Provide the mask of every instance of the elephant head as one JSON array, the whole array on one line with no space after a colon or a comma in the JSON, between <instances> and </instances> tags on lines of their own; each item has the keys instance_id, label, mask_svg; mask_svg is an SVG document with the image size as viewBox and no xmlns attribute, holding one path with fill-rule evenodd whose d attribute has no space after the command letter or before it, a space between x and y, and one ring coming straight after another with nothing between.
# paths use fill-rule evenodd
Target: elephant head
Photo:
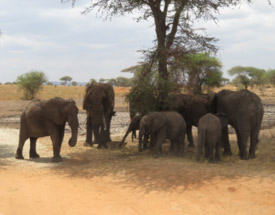
<instances>
[{"instance_id":1,"label":"elephant head","mask_svg":"<svg viewBox=\"0 0 275 215\"><path fill-rule=\"evenodd\" d=\"M64 125L67 121L71 129L72 135L69 141L69 145L72 147L76 145L77 140L78 130L79 124L77 115L78 113L78 109L74 100L68 99L70 100L66 100L61 98L56 97L47 101L43 106L42 109L42 113L46 119L57 125Z\"/></svg>"},{"instance_id":2,"label":"elephant head","mask_svg":"<svg viewBox=\"0 0 275 215\"><path fill-rule=\"evenodd\" d=\"M150 134L151 138L151 144L154 145L155 145L154 140L154 136L153 134L166 125L167 121L166 117L162 114L159 112L154 112L146 115L141 118L139 126L140 127L139 136L139 151L142 151L142 144L143 140L142 139L145 135L146 133Z\"/></svg>"}]
</instances>

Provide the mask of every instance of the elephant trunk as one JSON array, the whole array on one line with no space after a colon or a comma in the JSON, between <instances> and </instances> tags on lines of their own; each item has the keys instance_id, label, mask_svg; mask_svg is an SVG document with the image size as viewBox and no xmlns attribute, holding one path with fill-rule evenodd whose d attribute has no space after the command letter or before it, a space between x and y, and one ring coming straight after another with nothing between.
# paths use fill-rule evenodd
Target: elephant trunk
<instances>
[{"instance_id":1,"label":"elephant trunk","mask_svg":"<svg viewBox=\"0 0 275 215\"><path fill-rule=\"evenodd\" d=\"M132 130L133 129L129 126L120 144L119 143L119 148L121 148L125 146L127 144L123 143L126 141L125 140L129 134Z\"/></svg>"},{"instance_id":2,"label":"elephant trunk","mask_svg":"<svg viewBox=\"0 0 275 215\"><path fill-rule=\"evenodd\" d=\"M70 117L68 121L68 123L71 129L72 135L70 139L69 140L69 146L73 147L75 146L77 142L78 130L79 125L77 116L73 116L75 117Z\"/></svg>"}]
</instances>

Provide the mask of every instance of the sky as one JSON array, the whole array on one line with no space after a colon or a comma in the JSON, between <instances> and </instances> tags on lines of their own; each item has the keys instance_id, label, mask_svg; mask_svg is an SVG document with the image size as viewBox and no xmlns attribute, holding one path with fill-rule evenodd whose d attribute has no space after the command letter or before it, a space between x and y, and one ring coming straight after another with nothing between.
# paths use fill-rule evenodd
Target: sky
<instances>
[{"instance_id":1,"label":"sky","mask_svg":"<svg viewBox=\"0 0 275 215\"><path fill-rule=\"evenodd\" d=\"M61 4L61 0L0 0L0 29L2 33L0 40L0 83L13 82L20 75L34 70L43 71L50 81L58 81L62 77L68 75L76 82L87 82L92 78L97 80L101 78L109 79L120 76L127 77L132 77L131 73L122 73L121 70L134 65L141 61L142 54L138 50L151 48L155 37L154 26L151 21L136 22L131 15L116 17L107 21L97 15L95 11L85 15L80 14L89 4L90 0L78 0L74 8L70 3ZM218 16L218 23L199 21L195 25L206 28L207 35L213 36L220 40L216 43L220 48L217 56L223 64L224 77L229 77L226 71L235 66L251 66L264 69L275 69L275 0L271 0L274 6L269 6L266 0L257 0L251 5L243 4L237 7L223 9Z\"/></svg>"}]
</instances>

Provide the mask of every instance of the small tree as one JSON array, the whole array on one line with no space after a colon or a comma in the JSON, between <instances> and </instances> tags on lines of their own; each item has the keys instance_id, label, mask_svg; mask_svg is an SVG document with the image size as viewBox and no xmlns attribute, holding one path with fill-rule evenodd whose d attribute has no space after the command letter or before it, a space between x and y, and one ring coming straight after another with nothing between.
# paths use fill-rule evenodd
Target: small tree
<instances>
[{"instance_id":1,"label":"small tree","mask_svg":"<svg viewBox=\"0 0 275 215\"><path fill-rule=\"evenodd\" d=\"M228 71L229 75L237 75L237 76L234 80L235 85L243 85L246 90L248 87L249 86L257 85L258 86L263 86L264 84L265 74L265 70L253 67L247 67L239 66L235 66Z\"/></svg>"},{"instance_id":2,"label":"small tree","mask_svg":"<svg viewBox=\"0 0 275 215\"><path fill-rule=\"evenodd\" d=\"M77 82L75 81L73 81L72 84L72 86L77 86Z\"/></svg>"},{"instance_id":3,"label":"small tree","mask_svg":"<svg viewBox=\"0 0 275 215\"><path fill-rule=\"evenodd\" d=\"M98 82L94 79L90 79L90 83L96 83Z\"/></svg>"},{"instance_id":4,"label":"small tree","mask_svg":"<svg viewBox=\"0 0 275 215\"><path fill-rule=\"evenodd\" d=\"M69 82L73 80L72 79L70 76L64 76L60 78L60 81L64 81L62 83L62 85L66 85L68 81Z\"/></svg>"},{"instance_id":5,"label":"small tree","mask_svg":"<svg viewBox=\"0 0 275 215\"><path fill-rule=\"evenodd\" d=\"M43 72L39 71L32 71L19 76L18 76L16 81L19 87L19 90L23 90L24 92L24 99L28 99L29 100L35 98L35 96L42 88L43 83L45 83L47 82L47 78Z\"/></svg>"},{"instance_id":6,"label":"small tree","mask_svg":"<svg viewBox=\"0 0 275 215\"><path fill-rule=\"evenodd\" d=\"M269 70L267 71L265 76L267 76L265 78L266 82L274 86L275 86L275 69L271 70Z\"/></svg>"}]
</instances>

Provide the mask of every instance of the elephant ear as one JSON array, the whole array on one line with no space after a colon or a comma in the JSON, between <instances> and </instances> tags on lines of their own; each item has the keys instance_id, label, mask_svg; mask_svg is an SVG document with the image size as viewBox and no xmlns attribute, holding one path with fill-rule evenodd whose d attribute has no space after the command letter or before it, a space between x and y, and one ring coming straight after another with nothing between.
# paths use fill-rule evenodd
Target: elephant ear
<instances>
[{"instance_id":1,"label":"elephant ear","mask_svg":"<svg viewBox=\"0 0 275 215\"><path fill-rule=\"evenodd\" d=\"M148 122L148 127L151 132L154 133L156 132L165 126L167 120L165 116L162 113L158 112L153 112L155 113L151 113L148 118L149 124Z\"/></svg>"},{"instance_id":2,"label":"elephant ear","mask_svg":"<svg viewBox=\"0 0 275 215\"><path fill-rule=\"evenodd\" d=\"M61 111L64 104L64 100L56 97L57 98L53 98L45 102L45 103L42 107L42 113L45 118L49 120L55 124L59 125L63 125L65 121L63 112Z\"/></svg>"}]
</instances>

